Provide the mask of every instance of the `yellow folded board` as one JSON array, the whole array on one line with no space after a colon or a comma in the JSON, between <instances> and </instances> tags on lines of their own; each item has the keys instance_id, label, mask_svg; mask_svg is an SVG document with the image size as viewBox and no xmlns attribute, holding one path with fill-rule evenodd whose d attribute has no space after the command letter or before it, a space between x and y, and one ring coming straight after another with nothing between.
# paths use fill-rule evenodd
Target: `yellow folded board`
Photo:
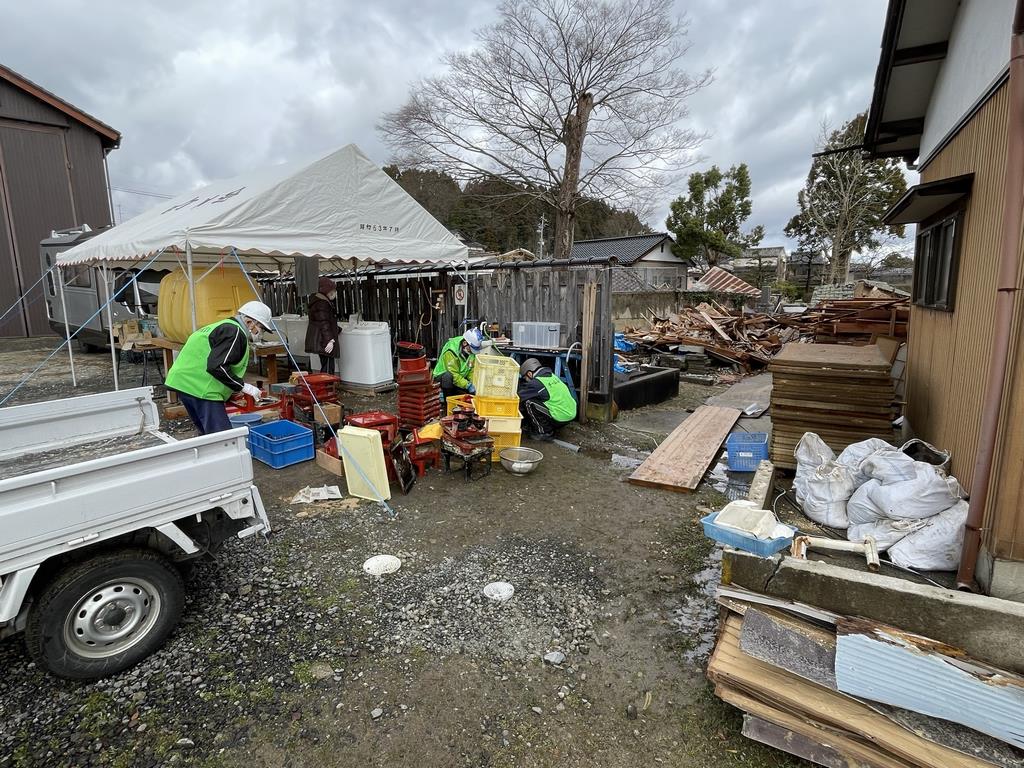
<instances>
[{"instance_id":1,"label":"yellow folded board","mask_svg":"<svg viewBox=\"0 0 1024 768\"><path fill-rule=\"evenodd\" d=\"M344 471L349 495L376 501L390 499L391 495L383 452L381 434L378 430L362 428L349 425L341 429L337 434L343 450L339 450L344 466Z\"/></svg>"}]
</instances>

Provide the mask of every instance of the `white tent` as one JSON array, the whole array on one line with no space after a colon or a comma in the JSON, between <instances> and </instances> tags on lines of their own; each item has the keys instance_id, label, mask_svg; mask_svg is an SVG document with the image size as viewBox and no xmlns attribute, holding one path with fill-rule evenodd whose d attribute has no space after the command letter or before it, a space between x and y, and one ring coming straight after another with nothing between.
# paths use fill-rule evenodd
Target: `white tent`
<instances>
[{"instance_id":1,"label":"white tent","mask_svg":"<svg viewBox=\"0 0 1024 768\"><path fill-rule=\"evenodd\" d=\"M334 269L374 263L413 263L465 261L468 249L352 143L317 160L274 166L216 183L163 203L60 254L57 266L92 263L127 266L156 257L154 268L182 265L186 253L194 264L215 264L234 248L249 269L289 270L294 256L317 257L334 263Z\"/></svg>"}]
</instances>

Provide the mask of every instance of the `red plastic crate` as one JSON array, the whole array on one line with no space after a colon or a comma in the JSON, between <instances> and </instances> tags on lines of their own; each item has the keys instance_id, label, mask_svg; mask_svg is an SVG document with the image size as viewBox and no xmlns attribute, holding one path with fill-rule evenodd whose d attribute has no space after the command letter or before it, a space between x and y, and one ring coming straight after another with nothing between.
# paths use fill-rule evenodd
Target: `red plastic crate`
<instances>
[{"instance_id":1,"label":"red plastic crate","mask_svg":"<svg viewBox=\"0 0 1024 768\"><path fill-rule=\"evenodd\" d=\"M359 427L379 430L382 434L382 439L385 444L392 442L397 437L399 418L392 414L381 411L371 411L351 415L346 420L347 424Z\"/></svg>"}]
</instances>

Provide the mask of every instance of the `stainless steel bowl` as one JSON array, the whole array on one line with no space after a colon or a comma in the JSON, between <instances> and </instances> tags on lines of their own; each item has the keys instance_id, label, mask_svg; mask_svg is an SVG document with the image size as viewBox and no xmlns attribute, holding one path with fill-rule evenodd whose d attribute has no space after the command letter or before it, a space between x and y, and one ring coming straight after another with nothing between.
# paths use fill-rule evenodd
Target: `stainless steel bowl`
<instances>
[{"instance_id":1,"label":"stainless steel bowl","mask_svg":"<svg viewBox=\"0 0 1024 768\"><path fill-rule=\"evenodd\" d=\"M501 450L499 456L502 466L508 471L517 475L525 475L533 471L543 458L543 454L537 450L525 447L510 447Z\"/></svg>"}]
</instances>

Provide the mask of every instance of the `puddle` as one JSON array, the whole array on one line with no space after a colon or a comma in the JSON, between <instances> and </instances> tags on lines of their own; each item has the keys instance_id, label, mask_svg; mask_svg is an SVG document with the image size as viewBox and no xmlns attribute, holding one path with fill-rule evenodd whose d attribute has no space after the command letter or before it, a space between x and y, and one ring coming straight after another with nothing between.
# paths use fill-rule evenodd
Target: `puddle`
<instances>
[{"instance_id":1,"label":"puddle","mask_svg":"<svg viewBox=\"0 0 1024 768\"><path fill-rule=\"evenodd\" d=\"M633 470L640 466L643 462L650 454L641 452L632 452L632 454L623 454L613 453L611 457L611 462L614 467L629 470Z\"/></svg>"},{"instance_id":2,"label":"puddle","mask_svg":"<svg viewBox=\"0 0 1024 768\"><path fill-rule=\"evenodd\" d=\"M714 646L717 633L719 609L715 599L715 592L721 578L723 548L716 546L705 562L705 568L693 576L697 591L686 596L681 604L671 609L668 622L679 632L692 638L693 642L690 648L683 652L683 657L688 663L703 664Z\"/></svg>"},{"instance_id":3,"label":"puddle","mask_svg":"<svg viewBox=\"0 0 1024 768\"><path fill-rule=\"evenodd\" d=\"M708 475L707 480L714 489L726 496L729 501L737 500L746 498L754 476L753 472L736 472L729 470L725 462L718 462Z\"/></svg>"}]
</instances>

